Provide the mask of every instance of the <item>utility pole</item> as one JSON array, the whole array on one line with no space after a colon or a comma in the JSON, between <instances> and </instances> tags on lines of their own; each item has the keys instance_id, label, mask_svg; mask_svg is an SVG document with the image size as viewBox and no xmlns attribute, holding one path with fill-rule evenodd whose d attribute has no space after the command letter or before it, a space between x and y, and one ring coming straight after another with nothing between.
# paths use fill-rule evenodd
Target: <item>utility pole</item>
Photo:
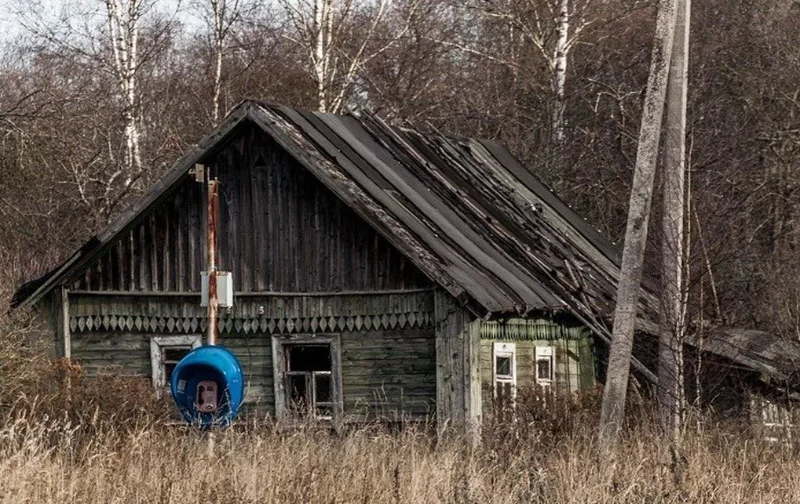
<instances>
[{"instance_id":1,"label":"utility pole","mask_svg":"<svg viewBox=\"0 0 800 504\"><path fill-rule=\"evenodd\" d=\"M624 246L619 278L610 353L601 413L599 439L601 455L605 462L613 461L620 430L624 417L632 351L644 256L647 236L658 150L675 29L677 0L659 0L655 36L651 59L651 64L643 110Z\"/></svg>"},{"instance_id":2,"label":"utility pole","mask_svg":"<svg viewBox=\"0 0 800 504\"><path fill-rule=\"evenodd\" d=\"M684 319L685 309L684 276L685 252L684 247L686 142L688 57L691 0L678 0L675 33L667 91L666 128L663 169L664 173L662 231L663 229L662 254L661 328L659 345L658 390L661 423L676 449L679 445L683 418L684 392L683 345L685 328Z\"/></svg>"}]
</instances>

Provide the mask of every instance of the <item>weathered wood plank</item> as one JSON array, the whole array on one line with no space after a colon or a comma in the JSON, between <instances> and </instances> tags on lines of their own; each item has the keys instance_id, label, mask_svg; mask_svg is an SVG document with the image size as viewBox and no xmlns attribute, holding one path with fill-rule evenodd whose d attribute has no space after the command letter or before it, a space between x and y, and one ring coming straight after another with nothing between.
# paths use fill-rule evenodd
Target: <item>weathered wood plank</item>
<instances>
[{"instance_id":1,"label":"weathered wood plank","mask_svg":"<svg viewBox=\"0 0 800 504\"><path fill-rule=\"evenodd\" d=\"M255 125L242 127L206 161L212 174L221 180L220 223L221 231L218 235L219 262L222 268L233 272L235 285L241 294L277 292L370 292L376 290L410 290L433 287L433 283L363 219ZM128 247L118 243L98 257L96 269L90 264L84 277L96 279L97 285L80 279L79 290L175 292L199 291L199 273L204 263L205 206L202 198L205 187L189 176L173 186L172 195L164 198L131 230L136 243Z\"/></svg>"},{"instance_id":2,"label":"weathered wood plank","mask_svg":"<svg viewBox=\"0 0 800 504\"><path fill-rule=\"evenodd\" d=\"M69 291L63 286L54 293L54 299L56 319L56 357L71 358L71 332L69 323L70 313L70 306Z\"/></svg>"},{"instance_id":3,"label":"weathered wood plank","mask_svg":"<svg viewBox=\"0 0 800 504\"><path fill-rule=\"evenodd\" d=\"M477 441L482 408L480 384L480 335L479 326L472 322L472 317L463 307L459 306L449 294L440 290L435 293L435 318L437 398L437 423L441 431L449 427L469 434Z\"/></svg>"}]
</instances>

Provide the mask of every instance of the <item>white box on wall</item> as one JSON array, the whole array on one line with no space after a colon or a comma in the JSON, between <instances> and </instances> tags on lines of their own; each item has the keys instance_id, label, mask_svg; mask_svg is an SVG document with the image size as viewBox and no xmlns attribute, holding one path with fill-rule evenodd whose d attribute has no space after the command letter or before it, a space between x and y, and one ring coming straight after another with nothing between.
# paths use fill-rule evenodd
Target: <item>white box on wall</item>
<instances>
[{"instance_id":1,"label":"white box on wall","mask_svg":"<svg viewBox=\"0 0 800 504\"><path fill-rule=\"evenodd\" d=\"M220 272L217 272L217 290L218 306L224 308L233 307L234 287L232 272ZM201 306L208 306L208 272L201 272Z\"/></svg>"}]
</instances>

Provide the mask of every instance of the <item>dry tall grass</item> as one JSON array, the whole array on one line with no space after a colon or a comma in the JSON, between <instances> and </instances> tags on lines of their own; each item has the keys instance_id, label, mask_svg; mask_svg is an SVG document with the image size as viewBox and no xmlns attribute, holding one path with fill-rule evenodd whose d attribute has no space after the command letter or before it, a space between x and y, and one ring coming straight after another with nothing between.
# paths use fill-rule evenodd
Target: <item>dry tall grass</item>
<instances>
[{"instance_id":1,"label":"dry tall grass","mask_svg":"<svg viewBox=\"0 0 800 504\"><path fill-rule=\"evenodd\" d=\"M0 434L0 499L4 502L109 502L409 503L628 502L800 502L800 464L796 454L787 449L759 444L730 433L709 429L688 434L686 446L687 479L676 486L669 468L667 445L652 428L641 426L627 433L616 474L611 480L595 461L596 445L591 425L576 434L550 439L528 433L496 446L488 440L476 451L455 439L437 445L429 434L414 428L392 434L377 427L363 428L339 437L309 428L282 434L268 425L245 425L215 434L212 448L207 434L154 424L115 428L32 417L27 413L6 416Z\"/></svg>"},{"instance_id":2,"label":"dry tall grass","mask_svg":"<svg viewBox=\"0 0 800 504\"><path fill-rule=\"evenodd\" d=\"M438 442L424 426L391 432L377 425L362 427L339 437L313 427L283 432L265 420L250 419L229 430L214 433L211 447L208 434L166 425L163 404L153 401L144 405L127 400L124 391L138 384L134 381L112 380L99 383L81 376L77 368L47 361L25 321L0 318L3 343L0 348L0 502L37 502L123 503L144 502L372 503L665 502L800 502L800 457L789 445L760 443L746 430L707 424L686 433L686 480L676 484L670 469L668 445L654 426L646 405L637 409L627 430L614 477L596 463L596 396L555 401L543 409L540 396L521 400L518 421L510 425L486 426L482 445L476 449L456 438ZM63 386L70 384L70 401L66 401Z\"/></svg>"}]
</instances>

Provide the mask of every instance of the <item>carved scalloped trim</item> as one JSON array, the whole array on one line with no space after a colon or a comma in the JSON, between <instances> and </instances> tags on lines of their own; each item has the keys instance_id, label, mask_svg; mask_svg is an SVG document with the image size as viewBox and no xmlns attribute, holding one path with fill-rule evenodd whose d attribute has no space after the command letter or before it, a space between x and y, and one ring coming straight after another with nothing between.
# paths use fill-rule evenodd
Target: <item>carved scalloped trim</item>
<instances>
[{"instance_id":1,"label":"carved scalloped trim","mask_svg":"<svg viewBox=\"0 0 800 504\"><path fill-rule=\"evenodd\" d=\"M218 320L218 327L221 333L257 334L291 334L372 330L381 330L429 327L433 325L433 314L426 312L410 312L380 316L373 315L329 316L294 318L240 318L228 317ZM203 317L152 317L137 315L88 315L70 317L70 330L77 333L97 331L120 332L155 332L167 334L184 334L204 332L207 327L207 319Z\"/></svg>"}]
</instances>

